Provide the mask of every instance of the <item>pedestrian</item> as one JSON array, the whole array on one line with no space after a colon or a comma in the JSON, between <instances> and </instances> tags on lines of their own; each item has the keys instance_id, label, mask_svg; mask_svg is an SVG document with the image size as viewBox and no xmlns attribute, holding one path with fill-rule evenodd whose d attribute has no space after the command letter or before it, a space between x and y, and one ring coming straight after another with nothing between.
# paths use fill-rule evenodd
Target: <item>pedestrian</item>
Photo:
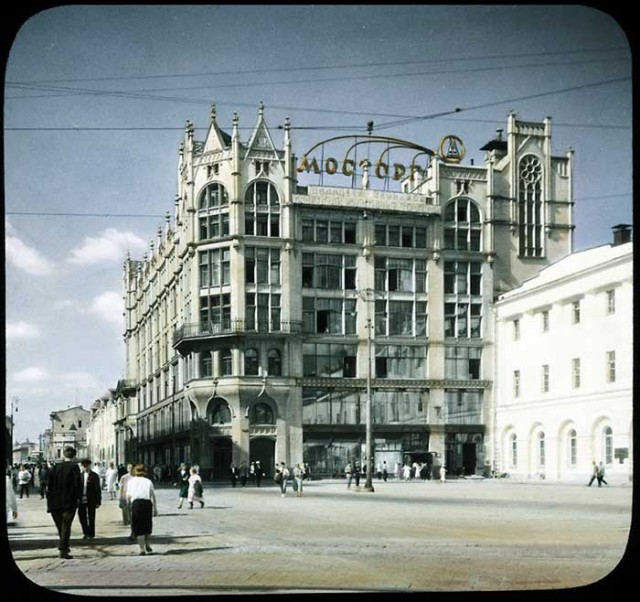
<instances>
[{"instance_id":1,"label":"pedestrian","mask_svg":"<svg viewBox=\"0 0 640 602\"><path fill-rule=\"evenodd\" d=\"M60 558L72 559L69 546L72 523L76 513L79 501L82 495L83 484L79 466L75 460L76 452L75 448L68 446L63 449L63 461L54 465L49 473L47 493L47 512L51 514L57 529L59 537L59 543L58 547Z\"/></svg>"},{"instance_id":2,"label":"pedestrian","mask_svg":"<svg viewBox=\"0 0 640 602\"><path fill-rule=\"evenodd\" d=\"M236 488L238 475L238 470L235 464L235 463L232 462L230 466L229 473L231 483L232 487Z\"/></svg>"},{"instance_id":3,"label":"pedestrian","mask_svg":"<svg viewBox=\"0 0 640 602\"><path fill-rule=\"evenodd\" d=\"M149 539L152 532L153 522L153 517L158 515L155 493L153 483L146 475L146 468L144 464L138 463L133 468L132 478L127 481L127 498L131 505L131 521L132 533L137 539L139 547L139 555L144 555L153 551L150 545Z\"/></svg>"},{"instance_id":4,"label":"pedestrian","mask_svg":"<svg viewBox=\"0 0 640 602\"><path fill-rule=\"evenodd\" d=\"M591 486L594 480L598 479L598 474L599 472L597 463L594 460L592 463L592 471L590 479L587 486Z\"/></svg>"},{"instance_id":5,"label":"pedestrian","mask_svg":"<svg viewBox=\"0 0 640 602\"><path fill-rule=\"evenodd\" d=\"M304 474L304 470L300 464L301 463L297 463L293 469L294 487L296 493L296 497L302 497L303 486Z\"/></svg>"},{"instance_id":6,"label":"pedestrian","mask_svg":"<svg viewBox=\"0 0 640 602\"><path fill-rule=\"evenodd\" d=\"M277 484L278 484L281 492L281 496L285 497L286 493L287 483L289 475L289 472L284 462L282 462L276 467L275 480Z\"/></svg>"},{"instance_id":7,"label":"pedestrian","mask_svg":"<svg viewBox=\"0 0 640 602\"><path fill-rule=\"evenodd\" d=\"M354 475L356 488L359 488L359 484L361 476L361 466L359 461L356 461L353 471Z\"/></svg>"},{"instance_id":8,"label":"pedestrian","mask_svg":"<svg viewBox=\"0 0 640 602\"><path fill-rule=\"evenodd\" d=\"M18 473L18 480L19 496L21 500L24 493L28 499L29 495L29 487L31 482L32 476L28 469L24 465L20 465Z\"/></svg>"},{"instance_id":9,"label":"pedestrian","mask_svg":"<svg viewBox=\"0 0 640 602\"><path fill-rule=\"evenodd\" d=\"M302 466L304 471L304 479L311 482L311 478L310 467L308 463L304 463Z\"/></svg>"},{"instance_id":10,"label":"pedestrian","mask_svg":"<svg viewBox=\"0 0 640 602\"><path fill-rule=\"evenodd\" d=\"M179 467L177 480L176 485L179 486L179 502L178 509L182 509L184 500L188 498L189 486L189 477L190 475L185 464L181 463Z\"/></svg>"},{"instance_id":11,"label":"pedestrian","mask_svg":"<svg viewBox=\"0 0 640 602\"><path fill-rule=\"evenodd\" d=\"M382 478L382 462L379 462L377 466L377 476L378 480L381 480Z\"/></svg>"},{"instance_id":12,"label":"pedestrian","mask_svg":"<svg viewBox=\"0 0 640 602\"><path fill-rule=\"evenodd\" d=\"M444 464L440 466L440 481L441 483L445 483L446 481L446 472L447 472Z\"/></svg>"},{"instance_id":13,"label":"pedestrian","mask_svg":"<svg viewBox=\"0 0 640 602\"><path fill-rule=\"evenodd\" d=\"M10 474L6 474L5 478L6 484L6 504L7 522L8 524L13 522L17 519L18 515L18 511L17 500L15 493L12 486Z\"/></svg>"},{"instance_id":14,"label":"pedestrian","mask_svg":"<svg viewBox=\"0 0 640 602\"><path fill-rule=\"evenodd\" d=\"M193 502L199 502L201 508L204 507L203 494L203 483L196 466L193 466L190 471L190 475L188 479L189 486L188 491L189 508L193 510Z\"/></svg>"},{"instance_id":15,"label":"pedestrian","mask_svg":"<svg viewBox=\"0 0 640 602\"><path fill-rule=\"evenodd\" d=\"M598 467L597 475L598 485L600 487L601 487L603 482L607 486L609 484L608 483L605 479L605 466L603 462L601 461Z\"/></svg>"},{"instance_id":16,"label":"pedestrian","mask_svg":"<svg viewBox=\"0 0 640 602\"><path fill-rule=\"evenodd\" d=\"M254 482L256 473L256 468L255 463L253 460L250 464L249 469L249 478L252 483Z\"/></svg>"},{"instance_id":17,"label":"pedestrian","mask_svg":"<svg viewBox=\"0 0 640 602\"><path fill-rule=\"evenodd\" d=\"M130 467L131 465L126 466L122 464L118 464L117 471L117 478L119 483L121 479L125 474L126 474L130 472Z\"/></svg>"},{"instance_id":18,"label":"pedestrian","mask_svg":"<svg viewBox=\"0 0 640 602\"><path fill-rule=\"evenodd\" d=\"M242 487L245 487L247 483L248 477L248 469L247 465L245 461L242 461L240 466L239 469L239 476L240 482Z\"/></svg>"},{"instance_id":19,"label":"pedestrian","mask_svg":"<svg viewBox=\"0 0 640 602\"><path fill-rule=\"evenodd\" d=\"M353 476L353 468L351 462L349 461L346 466L345 469L345 475L347 479L347 489L350 489Z\"/></svg>"},{"instance_id":20,"label":"pedestrian","mask_svg":"<svg viewBox=\"0 0 640 602\"><path fill-rule=\"evenodd\" d=\"M82 492L78 508L78 517L80 521L83 533L83 539L93 539L95 536L95 524L96 510L101 504L101 492L99 475L91 470L91 459L85 459L81 461L83 486Z\"/></svg>"},{"instance_id":21,"label":"pedestrian","mask_svg":"<svg viewBox=\"0 0 640 602\"><path fill-rule=\"evenodd\" d=\"M264 477L264 473L262 469L260 461L256 461L255 466L256 487L260 487L261 482L263 477Z\"/></svg>"},{"instance_id":22,"label":"pedestrian","mask_svg":"<svg viewBox=\"0 0 640 602\"><path fill-rule=\"evenodd\" d=\"M162 469L160 465L156 464L153 469L153 473L154 477L156 483L160 483L162 474Z\"/></svg>"},{"instance_id":23,"label":"pedestrian","mask_svg":"<svg viewBox=\"0 0 640 602\"><path fill-rule=\"evenodd\" d=\"M130 503L127 497L127 485L132 476L133 464L127 464L127 471L120 477L119 484L119 506L122 512L122 521L125 526L131 526L131 510ZM132 530L128 538L133 541L135 537Z\"/></svg>"},{"instance_id":24,"label":"pedestrian","mask_svg":"<svg viewBox=\"0 0 640 602\"><path fill-rule=\"evenodd\" d=\"M405 482L409 481L411 477L411 468L406 462L403 467L403 477Z\"/></svg>"},{"instance_id":25,"label":"pedestrian","mask_svg":"<svg viewBox=\"0 0 640 602\"><path fill-rule=\"evenodd\" d=\"M109 493L109 500L116 500L116 490L118 482L118 473L115 467L115 463L111 461L105 475L106 485L107 492Z\"/></svg>"},{"instance_id":26,"label":"pedestrian","mask_svg":"<svg viewBox=\"0 0 640 602\"><path fill-rule=\"evenodd\" d=\"M386 460L382 462L382 474L384 482L387 482L388 476L388 470Z\"/></svg>"},{"instance_id":27,"label":"pedestrian","mask_svg":"<svg viewBox=\"0 0 640 602\"><path fill-rule=\"evenodd\" d=\"M40 494L42 500L46 497L48 474L49 476L49 467L48 462L44 462L40 467L38 475L39 480Z\"/></svg>"}]
</instances>

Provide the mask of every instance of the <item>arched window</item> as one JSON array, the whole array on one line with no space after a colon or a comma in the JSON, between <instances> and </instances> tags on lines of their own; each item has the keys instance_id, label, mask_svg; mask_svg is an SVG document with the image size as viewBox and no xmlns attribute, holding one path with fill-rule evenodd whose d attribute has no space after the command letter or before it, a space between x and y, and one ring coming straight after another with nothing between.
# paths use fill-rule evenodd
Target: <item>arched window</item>
<instances>
[{"instance_id":1,"label":"arched window","mask_svg":"<svg viewBox=\"0 0 640 602\"><path fill-rule=\"evenodd\" d=\"M233 371L232 366L232 353L230 349L223 349L220 353L220 374L223 376L227 376L232 375Z\"/></svg>"},{"instance_id":2,"label":"arched window","mask_svg":"<svg viewBox=\"0 0 640 602\"><path fill-rule=\"evenodd\" d=\"M465 251L481 251L481 239L482 225L480 221L480 213L478 208L474 202L469 199L460 198L450 202L445 208L444 217L444 248Z\"/></svg>"},{"instance_id":3,"label":"arched window","mask_svg":"<svg viewBox=\"0 0 640 602\"><path fill-rule=\"evenodd\" d=\"M208 417L211 425L230 424L232 417L230 408L227 402L222 398L217 401L212 400L212 406L213 408Z\"/></svg>"},{"instance_id":4,"label":"arched window","mask_svg":"<svg viewBox=\"0 0 640 602\"><path fill-rule=\"evenodd\" d=\"M518 461L517 452L517 437L515 433L512 433L510 437L510 464L511 468L517 468Z\"/></svg>"},{"instance_id":5,"label":"arched window","mask_svg":"<svg viewBox=\"0 0 640 602\"><path fill-rule=\"evenodd\" d=\"M280 237L280 208L279 197L275 187L272 183L265 181L259 180L251 183L247 189L245 195L245 234L252 236L261 236Z\"/></svg>"},{"instance_id":6,"label":"arched window","mask_svg":"<svg viewBox=\"0 0 640 602\"><path fill-rule=\"evenodd\" d=\"M268 353L268 374L271 376L282 376L282 368L281 355L278 349L271 349Z\"/></svg>"},{"instance_id":7,"label":"arched window","mask_svg":"<svg viewBox=\"0 0 640 602\"><path fill-rule=\"evenodd\" d=\"M543 431L539 431L537 435L536 442L537 440L537 463L539 468L544 468L545 464L545 435Z\"/></svg>"},{"instance_id":8,"label":"arched window","mask_svg":"<svg viewBox=\"0 0 640 602\"><path fill-rule=\"evenodd\" d=\"M543 172L540 160L532 155L526 155L520 162L518 181L518 217L519 251L520 256L529 257L543 257L543 214L542 191Z\"/></svg>"},{"instance_id":9,"label":"arched window","mask_svg":"<svg viewBox=\"0 0 640 602\"><path fill-rule=\"evenodd\" d=\"M567 450L568 454L568 465L571 467L575 467L577 463L577 434L575 430L571 429L568 433L568 446Z\"/></svg>"},{"instance_id":10,"label":"arched window","mask_svg":"<svg viewBox=\"0 0 640 602\"><path fill-rule=\"evenodd\" d=\"M215 239L229 235L229 203L228 194L223 185L217 182L214 182L207 185L200 194L198 202L199 232L201 240Z\"/></svg>"},{"instance_id":11,"label":"arched window","mask_svg":"<svg viewBox=\"0 0 640 602\"><path fill-rule=\"evenodd\" d=\"M606 426L602 431L602 453L603 461L607 464L611 464L613 461L613 434L612 430L610 426Z\"/></svg>"},{"instance_id":12,"label":"arched window","mask_svg":"<svg viewBox=\"0 0 640 602\"><path fill-rule=\"evenodd\" d=\"M245 351L245 362L244 371L245 375L259 375L259 368L258 353L256 349L250 348Z\"/></svg>"},{"instance_id":13,"label":"arched window","mask_svg":"<svg viewBox=\"0 0 640 602\"><path fill-rule=\"evenodd\" d=\"M275 424L274 414L272 408L266 403L259 402L252 406L249 415L250 424Z\"/></svg>"}]
</instances>

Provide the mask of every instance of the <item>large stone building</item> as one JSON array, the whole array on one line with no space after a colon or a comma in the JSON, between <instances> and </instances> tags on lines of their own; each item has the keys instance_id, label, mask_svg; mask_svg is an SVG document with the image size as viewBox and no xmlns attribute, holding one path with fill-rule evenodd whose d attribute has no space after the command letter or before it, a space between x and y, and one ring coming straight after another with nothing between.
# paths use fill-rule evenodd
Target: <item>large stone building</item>
<instances>
[{"instance_id":1,"label":"large stone building","mask_svg":"<svg viewBox=\"0 0 640 602\"><path fill-rule=\"evenodd\" d=\"M68 445L75 447L79 458L86 456L87 452L87 439L86 434L89 423L91 412L79 406L74 406L66 409L53 412L50 414L51 426L48 443L45 453L46 459L50 461L57 461L62 459L62 454L64 447Z\"/></svg>"},{"instance_id":2,"label":"large stone building","mask_svg":"<svg viewBox=\"0 0 640 602\"><path fill-rule=\"evenodd\" d=\"M604 462L609 481L628 482L632 476L633 284L633 259L628 227L617 227L615 243L575 253L547 268L515 289L501 296L495 305L496 318L495 447L497 469L516 477L587 481L594 462Z\"/></svg>"},{"instance_id":3,"label":"large stone building","mask_svg":"<svg viewBox=\"0 0 640 602\"><path fill-rule=\"evenodd\" d=\"M446 462L450 474L487 472L493 452L485 431L492 406L493 342L492 312L494 297L516 286L572 252L572 155L555 156L551 149L551 122L526 123L509 116L507 135L488 142L483 165L462 165L462 142L453 136L436 152L414 144L370 135L367 146L356 140L341 161L305 153L298 162L293 154L290 123L284 123L284 149L276 148L261 108L250 140L241 143L237 115L230 136L220 129L213 109L206 139L197 142L192 124L188 123L179 155L177 196L173 213L142 260L127 259L124 267L126 378L119 387L119 448L151 464L199 463L206 477L224 477L231 462L260 460L268 472L276 461L309 463L313 474L341 472L347 460L364 458L367 408L371 408L376 462L386 460L389 467L407 461ZM414 153L410 167L387 160L391 148L403 147ZM339 176L346 186L301 185L300 178ZM369 151L375 142L386 145L377 160ZM427 156L423 168L415 162L416 155ZM385 189L393 179L399 190Z\"/></svg>"}]
</instances>

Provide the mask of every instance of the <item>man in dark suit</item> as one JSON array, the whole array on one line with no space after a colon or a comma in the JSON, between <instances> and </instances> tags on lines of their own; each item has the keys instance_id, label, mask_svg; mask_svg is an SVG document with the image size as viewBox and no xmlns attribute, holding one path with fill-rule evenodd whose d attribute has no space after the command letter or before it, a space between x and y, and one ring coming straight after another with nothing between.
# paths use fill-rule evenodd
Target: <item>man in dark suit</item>
<instances>
[{"instance_id":1,"label":"man in dark suit","mask_svg":"<svg viewBox=\"0 0 640 602\"><path fill-rule=\"evenodd\" d=\"M60 558L71 559L69 544L72 524L82 492L82 480L79 465L75 462L76 450L72 447L65 447L63 454L64 461L54 465L50 471L48 479L47 498L47 512L51 514L59 534L59 550Z\"/></svg>"},{"instance_id":2,"label":"man in dark suit","mask_svg":"<svg viewBox=\"0 0 640 602\"><path fill-rule=\"evenodd\" d=\"M91 459L85 459L81 461L83 486L78 511L79 518L82 528L84 534L83 539L93 539L95 536L95 523L96 509L101 505L101 485L100 476L90 468L92 464Z\"/></svg>"}]
</instances>

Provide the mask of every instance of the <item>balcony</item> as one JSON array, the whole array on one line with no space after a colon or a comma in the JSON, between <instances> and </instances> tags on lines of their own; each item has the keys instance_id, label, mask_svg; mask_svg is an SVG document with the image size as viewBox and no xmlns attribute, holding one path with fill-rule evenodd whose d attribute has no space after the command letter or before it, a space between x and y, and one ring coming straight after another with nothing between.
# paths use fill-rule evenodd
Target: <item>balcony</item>
<instances>
[{"instance_id":1,"label":"balcony","mask_svg":"<svg viewBox=\"0 0 640 602\"><path fill-rule=\"evenodd\" d=\"M230 320L222 323L204 322L182 324L174 330L173 337L173 348L182 353L186 347L198 346L198 342L209 342L213 339L219 339L237 336L252 335L276 336L283 335L299 334L302 330L302 322L259 322L243 320Z\"/></svg>"}]
</instances>

